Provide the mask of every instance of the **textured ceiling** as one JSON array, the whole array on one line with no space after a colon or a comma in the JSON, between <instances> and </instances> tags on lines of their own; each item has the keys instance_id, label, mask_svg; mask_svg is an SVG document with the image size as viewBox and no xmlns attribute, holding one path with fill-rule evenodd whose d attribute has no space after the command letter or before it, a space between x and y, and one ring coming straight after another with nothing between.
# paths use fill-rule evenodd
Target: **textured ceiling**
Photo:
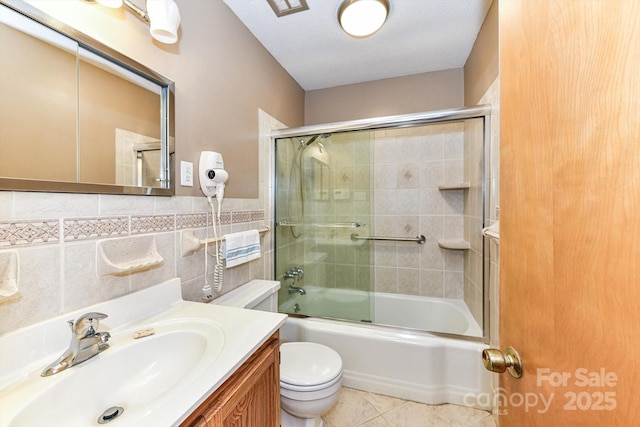
<instances>
[{"instance_id":1,"label":"textured ceiling","mask_svg":"<svg viewBox=\"0 0 640 427\"><path fill-rule=\"evenodd\" d=\"M381 30L369 38L355 40L343 32L337 21L337 11L342 0L307 0L309 10L278 18L265 0L223 0L273 56L306 91L311 90L446 69L457 68L464 66L492 0L390 0L391 10L387 21Z\"/></svg>"}]
</instances>

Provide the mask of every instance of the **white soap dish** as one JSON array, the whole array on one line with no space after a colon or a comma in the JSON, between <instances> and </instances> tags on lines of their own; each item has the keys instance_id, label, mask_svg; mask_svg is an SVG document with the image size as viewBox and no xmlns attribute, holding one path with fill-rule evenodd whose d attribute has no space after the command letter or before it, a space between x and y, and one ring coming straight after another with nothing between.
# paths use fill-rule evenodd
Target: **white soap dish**
<instances>
[{"instance_id":1,"label":"white soap dish","mask_svg":"<svg viewBox=\"0 0 640 427\"><path fill-rule=\"evenodd\" d=\"M156 246L156 240L154 236L135 236L137 237L110 239L97 242L97 255L96 266L98 277L115 276L122 276L147 270L162 264L163 260L162 256L158 252Z\"/></svg>"},{"instance_id":2,"label":"white soap dish","mask_svg":"<svg viewBox=\"0 0 640 427\"><path fill-rule=\"evenodd\" d=\"M0 303L8 302L17 299L19 296L18 287L19 265L19 260L17 252L13 251L4 251L0 253Z\"/></svg>"}]
</instances>

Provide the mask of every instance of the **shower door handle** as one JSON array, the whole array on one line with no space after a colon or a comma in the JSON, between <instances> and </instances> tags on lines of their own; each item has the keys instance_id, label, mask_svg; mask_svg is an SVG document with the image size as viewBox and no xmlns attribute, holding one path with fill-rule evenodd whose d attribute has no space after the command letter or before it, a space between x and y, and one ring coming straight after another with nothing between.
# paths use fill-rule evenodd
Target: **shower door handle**
<instances>
[{"instance_id":1,"label":"shower door handle","mask_svg":"<svg viewBox=\"0 0 640 427\"><path fill-rule=\"evenodd\" d=\"M523 373L523 367L521 358L516 350L509 346L506 348L504 354L500 349L490 348L483 350L482 355L482 359L484 367L491 372L500 373L507 371L515 378L520 378Z\"/></svg>"}]
</instances>

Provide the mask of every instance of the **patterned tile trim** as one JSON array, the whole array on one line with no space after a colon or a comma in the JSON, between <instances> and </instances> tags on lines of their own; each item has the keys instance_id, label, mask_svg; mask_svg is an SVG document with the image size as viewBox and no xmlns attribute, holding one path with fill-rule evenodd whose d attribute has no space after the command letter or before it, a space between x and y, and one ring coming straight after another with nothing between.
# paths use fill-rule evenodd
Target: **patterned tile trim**
<instances>
[{"instance_id":1,"label":"patterned tile trim","mask_svg":"<svg viewBox=\"0 0 640 427\"><path fill-rule=\"evenodd\" d=\"M70 218L64 219L64 241L73 241L107 237L113 237L129 235L129 218L125 216L121 217L109 217L87 218Z\"/></svg>"},{"instance_id":2,"label":"patterned tile trim","mask_svg":"<svg viewBox=\"0 0 640 427\"><path fill-rule=\"evenodd\" d=\"M220 219L221 225L229 225L233 223L232 218L232 212L227 212L229 211L225 212L221 212Z\"/></svg>"},{"instance_id":3,"label":"patterned tile trim","mask_svg":"<svg viewBox=\"0 0 640 427\"><path fill-rule=\"evenodd\" d=\"M0 221L0 248L45 244L60 243L62 226L62 241L76 241L100 238L125 236L144 233L167 232L184 229L201 228L206 227L208 212L189 214L141 215L133 216L45 219ZM264 220L264 210L225 211L221 213L221 221L223 225L260 221ZM209 215L209 225L211 220Z\"/></svg>"},{"instance_id":4,"label":"patterned tile trim","mask_svg":"<svg viewBox=\"0 0 640 427\"><path fill-rule=\"evenodd\" d=\"M259 210L255 211L251 211L251 220L252 222L259 221L263 221L264 219L264 210Z\"/></svg>"},{"instance_id":5,"label":"patterned tile trim","mask_svg":"<svg viewBox=\"0 0 640 427\"><path fill-rule=\"evenodd\" d=\"M176 227L178 230L196 228L201 228L206 227L207 219L207 213L199 213L197 214L180 214L176 215Z\"/></svg>"},{"instance_id":6,"label":"patterned tile trim","mask_svg":"<svg viewBox=\"0 0 640 427\"><path fill-rule=\"evenodd\" d=\"M10 247L41 244L46 243L58 243L60 236L60 221L57 219L49 220L28 220L4 221L0 222L0 247Z\"/></svg>"},{"instance_id":7,"label":"patterned tile trim","mask_svg":"<svg viewBox=\"0 0 640 427\"><path fill-rule=\"evenodd\" d=\"M251 211L234 211L236 212L232 212L232 223L240 223L251 222Z\"/></svg>"},{"instance_id":8,"label":"patterned tile trim","mask_svg":"<svg viewBox=\"0 0 640 427\"><path fill-rule=\"evenodd\" d=\"M131 234L174 231L176 222L175 215L152 215L148 216L131 216Z\"/></svg>"}]
</instances>

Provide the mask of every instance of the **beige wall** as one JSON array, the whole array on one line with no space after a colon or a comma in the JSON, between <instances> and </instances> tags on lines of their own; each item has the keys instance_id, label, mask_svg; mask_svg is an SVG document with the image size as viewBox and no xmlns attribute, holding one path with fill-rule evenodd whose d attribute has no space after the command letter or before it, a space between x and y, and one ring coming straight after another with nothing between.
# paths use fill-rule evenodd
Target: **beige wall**
<instances>
[{"instance_id":1,"label":"beige wall","mask_svg":"<svg viewBox=\"0 0 640 427\"><path fill-rule=\"evenodd\" d=\"M76 56L32 37L26 37L20 32L2 23L0 27L0 40L2 44L2 58L0 80L0 151L0 176L33 179L45 179L63 181L76 181L76 135ZM25 80L29 85L19 84Z\"/></svg>"},{"instance_id":2,"label":"beige wall","mask_svg":"<svg viewBox=\"0 0 640 427\"><path fill-rule=\"evenodd\" d=\"M459 107L463 106L463 70L459 68L406 76L312 91L306 92L305 103L305 125L317 124L384 116L419 112Z\"/></svg>"},{"instance_id":3,"label":"beige wall","mask_svg":"<svg viewBox=\"0 0 640 427\"><path fill-rule=\"evenodd\" d=\"M495 0L490 8L471 52L464 67L464 105L470 106L478 104L479 99L484 96L488 89L496 79L499 73L498 54L498 1Z\"/></svg>"},{"instance_id":4,"label":"beige wall","mask_svg":"<svg viewBox=\"0 0 640 427\"><path fill-rule=\"evenodd\" d=\"M149 34L149 27L123 8L114 10L80 1L56 0L27 0L33 5L50 15L174 80L176 84L176 147L175 164L179 165L181 160L193 162L196 169L200 151L205 150L219 151L223 154L226 168L230 175L226 194L231 198L258 198L258 107L290 126L303 125L304 92L243 25L222 1L195 1L177 0L181 15L180 39L176 45L164 45L153 41ZM194 187L176 186L176 195L200 195L196 178Z\"/></svg>"}]
</instances>

